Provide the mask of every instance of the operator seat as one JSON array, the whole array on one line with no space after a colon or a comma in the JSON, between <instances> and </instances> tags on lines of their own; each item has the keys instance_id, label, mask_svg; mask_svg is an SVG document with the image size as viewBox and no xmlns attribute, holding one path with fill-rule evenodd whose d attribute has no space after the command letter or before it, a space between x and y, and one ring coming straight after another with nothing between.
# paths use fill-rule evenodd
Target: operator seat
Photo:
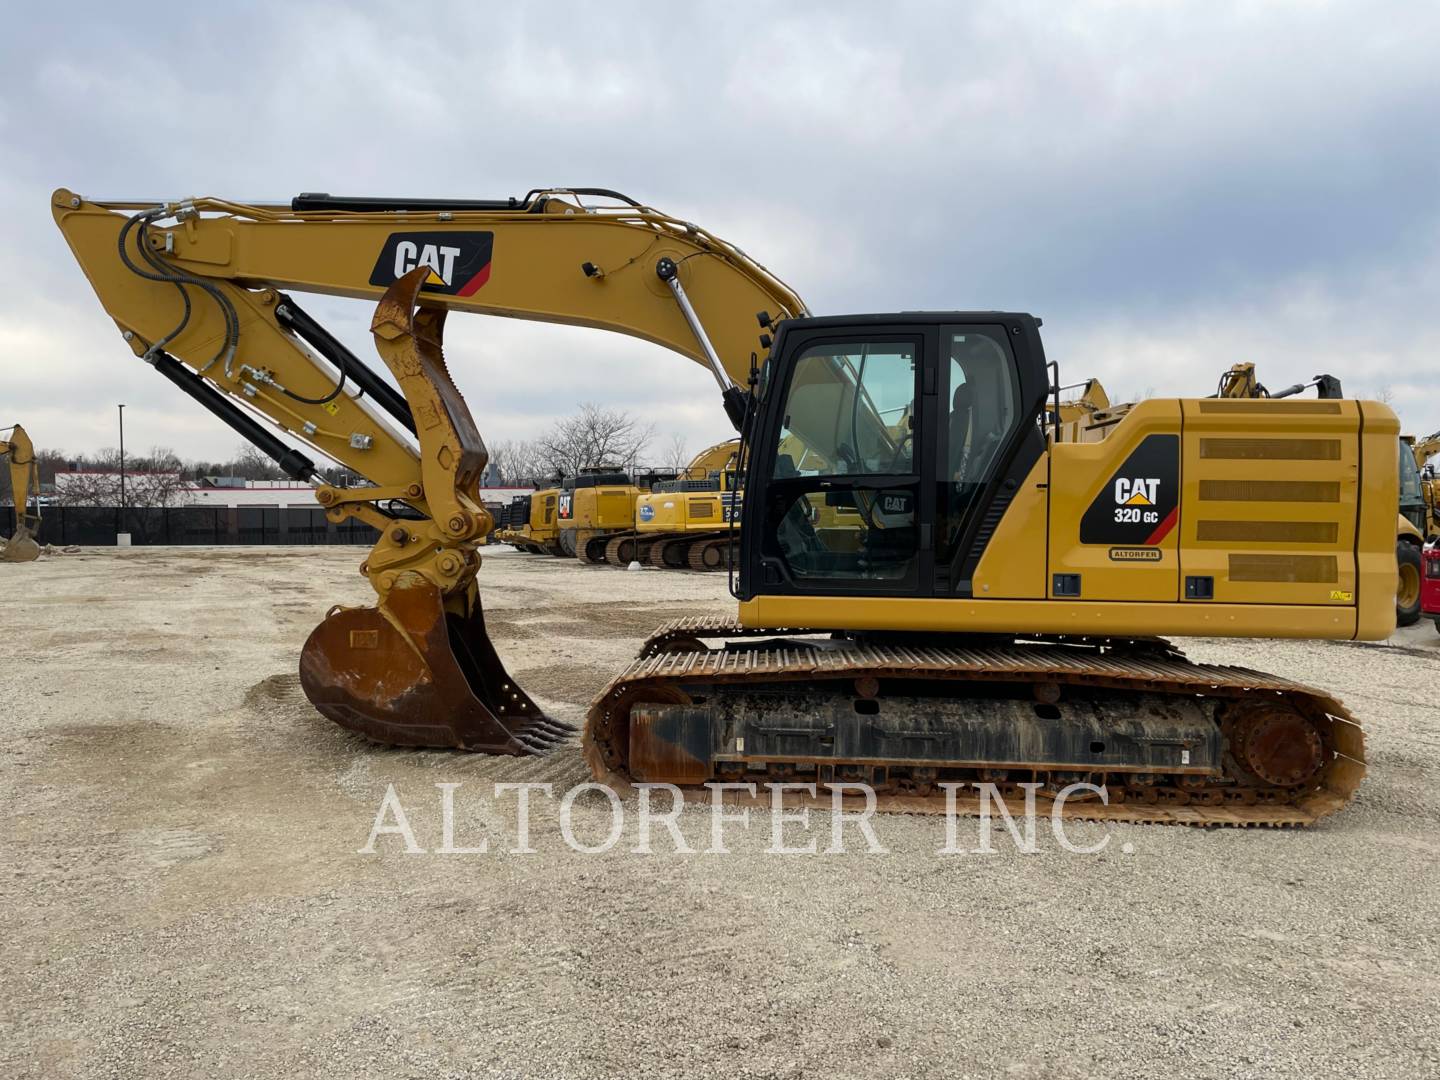
<instances>
[{"instance_id":1,"label":"operator seat","mask_svg":"<svg viewBox=\"0 0 1440 1080\"><path fill-rule=\"evenodd\" d=\"M952 409L949 417L948 428L949 448L948 453L949 465L948 478L951 483L959 480L966 450L967 440L971 425L971 416L973 404L973 387L967 382L956 387L952 397Z\"/></svg>"}]
</instances>

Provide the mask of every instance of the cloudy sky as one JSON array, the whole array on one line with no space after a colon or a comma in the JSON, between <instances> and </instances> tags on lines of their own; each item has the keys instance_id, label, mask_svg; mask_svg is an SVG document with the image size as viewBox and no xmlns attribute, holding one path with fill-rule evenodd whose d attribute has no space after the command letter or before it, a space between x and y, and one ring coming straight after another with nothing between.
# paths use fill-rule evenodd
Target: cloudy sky
<instances>
[{"instance_id":1,"label":"cloudy sky","mask_svg":"<svg viewBox=\"0 0 1440 1080\"><path fill-rule=\"evenodd\" d=\"M1229 363L1253 359L1272 388L1332 371L1351 394L1387 397L1410 431L1440 429L1440 5L1372 2L768 3L386 5L290 2L237 6L74 3L62 12L32 4L10 11L0 43L0 425L22 419L38 444L78 451L114 445L115 402L126 402L127 446L166 445L189 457L226 456L238 440L133 357L95 300L49 217L48 193L63 185L95 198L215 196L281 200L298 192L495 197L564 184L617 188L738 243L791 283L816 313L927 308L1023 309L1044 316L1046 348L1067 382L1097 374L1115 396L1206 394ZM446 330L451 366L487 439L521 438L584 401L622 406L657 424L656 451L677 431L696 449L728 433L711 378L699 367L639 341L594 331L458 316ZM367 305L331 300L308 305L363 355L370 355Z\"/></svg>"}]
</instances>

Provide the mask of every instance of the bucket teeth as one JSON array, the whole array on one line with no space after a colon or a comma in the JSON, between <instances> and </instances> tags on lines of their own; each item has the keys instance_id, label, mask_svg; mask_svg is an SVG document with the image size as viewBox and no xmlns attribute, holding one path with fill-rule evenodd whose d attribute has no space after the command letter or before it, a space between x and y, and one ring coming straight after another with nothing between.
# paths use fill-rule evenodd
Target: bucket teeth
<instances>
[{"instance_id":1,"label":"bucket teeth","mask_svg":"<svg viewBox=\"0 0 1440 1080\"><path fill-rule=\"evenodd\" d=\"M562 739L577 732L578 728L573 725L547 717L542 717L527 726L526 730L540 732Z\"/></svg>"},{"instance_id":2,"label":"bucket teeth","mask_svg":"<svg viewBox=\"0 0 1440 1080\"><path fill-rule=\"evenodd\" d=\"M543 733L524 731L515 736L517 743L524 748L523 753L542 755L547 753L554 749L564 741L564 737Z\"/></svg>"},{"instance_id":3,"label":"bucket teeth","mask_svg":"<svg viewBox=\"0 0 1440 1080\"><path fill-rule=\"evenodd\" d=\"M515 737L533 753L546 753L570 739L578 731L574 726L543 716L536 720L528 722L515 733Z\"/></svg>"}]
</instances>

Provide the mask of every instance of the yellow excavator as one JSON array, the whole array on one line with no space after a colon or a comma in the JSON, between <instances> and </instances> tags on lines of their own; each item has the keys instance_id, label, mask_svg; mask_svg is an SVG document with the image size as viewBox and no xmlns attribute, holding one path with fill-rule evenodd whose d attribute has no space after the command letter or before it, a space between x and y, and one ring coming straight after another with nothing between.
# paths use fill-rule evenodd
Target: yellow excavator
<instances>
[{"instance_id":1,"label":"yellow excavator","mask_svg":"<svg viewBox=\"0 0 1440 1080\"><path fill-rule=\"evenodd\" d=\"M511 545L522 549L528 529L530 510L530 495L516 495L495 514L494 528L490 534L492 542Z\"/></svg>"},{"instance_id":2,"label":"yellow excavator","mask_svg":"<svg viewBox=\"0 0 1440 1080\"><path fill-rule=\"evenodd\" d=\"M569 736L509 677L483 628L476 542L490 524L476 493L487 452L440 352L446 315L468 311L610 329L655 342L710 369L741 440L742 511L734 620L694 617L661 626L593 702L579 741L595 777L609 782L870 783L884 808L943 808L948 785L988 783L1008 802L1086 781L1105 787L1109 803L1065 804L1085 816L1196 824L1306 824L1345 805L1365 773L1361 728L1332 694L1250 669L1192 663L1159 634L1380 640L1394 628L1398 420L1384 404L1356 400L1160 399L1138 403L1100 443L1070 442L1046 414L1061 382L1042 348L1039 319L1021 312L912 312L814 317L789 287L742 251L698 226L603 189L565 188L494 201L299 196L288 203L246 204L211 197L165 203L106 202L56 190L51 212L104 307L136 357L306 481L332 520L363 519L382 533L362 567L376 594L375 606L332 610L304 645L299 674L310 701L335 723L384 743L516 754L542 752ZM299 291L372 300L374 345L399 392L298 306ZM300 443L341 462L376 486L340 489L323 483ZM820 508L851 524L831 541L811 526Z\"/></svg>"},{"instance_id":3,"label":"yellow excavator","mask_svg":"<svg viewBox=\"0 0 1440 1080\"><path fill-rule=\"evenodd\" d=\"M1421 617L1421 589L1422 553L1425 541L1425 513L1419 473L1414 452L1403 441L1398 456L1398 480L1396 538L1396 620L1398 626L1414 625ZM1320 400L1340 399L1343 395L1340 379L1330 374L1317 375L1308 382L1300 383L1272 392L1256 377L1253 363L1236 363L1221 377L1216 396L1230 398L1286 398L1314 387Z\"/></svg>"},{"instance_id":4,"label":"yellow excavator","mask_svg":"<svg viewBox=\"0 0 1440 1080\"><path fill-rule=\"evenodd\" d=\"M650 485L644 477L635 477L613 468L597 466L583 469L580 474L567 481L559 496L558 508L559 546L563 553L586 563L628 565L630 558L621 561L619 549L622 543L634 534L636 501Z\"/></svg>"},{"instance_id":5,"label":"yellow excavator","mask_svg":"<svg viewBox=\"0 0 1440 1080\"><path fill-rule=\"evenodd\" d=\"M736 468L740 440L729 440L710 447L695 456L677 478L656 484L652 492L638 496L635 508L635 537L616 542L617 560L628 563L627 554L634 560L664 569L722 570L728 568L728 553L733 545L732 526L736 522L740 496L736 489Z\"/></svg>"},{"instance_id":6,"label":"yellow excavator","mask_svg":"<svg viewBox=\"0 0 1440 1080\"><path fill-rule=\"evenodd\" d=\"M504 510L504 520L499 520L491 534L493 542L509 544L524 552L540 555L563 555L559 538L558 504L562 489L557 487L543 489L524 496L515 496Z\"/></svg>"},{"instance_id":7,"label":"yellow excavator","mask_svg":"<svg viewBox=\"0 0 1440 1080\"><path fill-rule=\"evenodd\" d=\"M36 539L41 523L38 474L32 442L22 426L17 424L8 429L8 436L0 439L0 457L8 458L11 490L15 516L15 530L8 540L0 539L0 562L24 562L37 560L41 550ZM31 493L36 500L34 513L29 512Z\"/></svg>"},{"instance_id":8,"label":"yellow excavator","mask_svg":"<svg viewBox=\"0 0 1440 1080\"><path fill-rule=\"evenodd\" d=\"M525 533L526 540L525 549L532 553L559 556L565 554L560 541L559 501L563 492L561 487L555 486L536 491L530 497L529 505L530 515Z\"/></svg>"}]
</instances>

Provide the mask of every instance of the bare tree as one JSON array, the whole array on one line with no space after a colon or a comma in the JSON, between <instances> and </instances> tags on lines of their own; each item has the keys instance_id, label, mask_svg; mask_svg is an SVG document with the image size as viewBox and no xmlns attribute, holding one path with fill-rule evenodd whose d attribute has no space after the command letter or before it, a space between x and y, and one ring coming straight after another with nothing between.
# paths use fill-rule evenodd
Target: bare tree
<instances>
[{"instance_id":1,"label":"bare tree","mask_svg":"<svg viewBox=\"0 0 1440 1080\"><path fill-rule=\"evenodd\" d=\"M41 484L53 484L57 472L66 469L71 457L62 450L44 449L36 447L35 456Z\"/></svg>"},{"instance_id":2,"label":"bare tree","mask_svg":"<svg viewBox=\"0 0 1440 1080\"><path fill-rule=\"evenodd\" d=\"M242 443L237 448L234 458L226 465L231 471L224 474L255 481L283 479L285 475L274 460L249 443Z\"/></svg>"},{"instance_id":3,"label":"bare tree","mask_svg":"<svg viewBox=\"0 0 1440 1080\"><path fill-rule=\"evenodd\" d=\"M681 433L673 433L667 446L662 455L660 465L665 469L680 473L688 467L691 457L687 449L687 438Z\"/></svg>"},{"instance_id":4,"label":"bare tree","mask_svg":"<svg viewBox=\"0 0 1440 1080\"><path fill-rule=\"evenodd\" d=\"M125 460L123 506L139 509L151 509L182 505L187 501L184 464L172 450L154 447L148 455L127 455ZM118 506L122 505L120 459L118 449L107 449L75 462L76 469L66 474L63 483L57 483L56 498L60 504L70 506Z\"/></svg>"},{"instance_id":5,"label":"bare tree","mask_svg":"<svg viewBox=\"0 0 1440 1080\"><path fill-rule=\"evenodd\" d=\"M500 483L506 485L521 485L536 480L546 473L546 467L535 442L520 440L504 440L488 446L490 457L500 474Z\"/></svg>"},{"instance_id":6,"label":"bare tree","mask_svg":"<svg viewBox=\"0 0 1440 1080\"><path fill-rule=\"evenodd\" d=\"M548 432L537 441L537 451L546 475L572 477L585 468L606 466L631 471L654 436L654 424L643 424L628 411L601 407L592 403L582 403L576 415L556 422Z\"/></svg>"},{"instance_id":7,"label":"bare tree","mask_svg":"<svg viewBox=\"0 0 1440 1080\"><path fill-rule=\"evenodd\" d=\"M288 479L278 465L268 456L249 443L242 443L237 446L232 458L221 461L194 461L185 463L184 468L187 474L198 479L211 476L232 477L255 481L264 481Z\"/></svg>"}]
</instances>

